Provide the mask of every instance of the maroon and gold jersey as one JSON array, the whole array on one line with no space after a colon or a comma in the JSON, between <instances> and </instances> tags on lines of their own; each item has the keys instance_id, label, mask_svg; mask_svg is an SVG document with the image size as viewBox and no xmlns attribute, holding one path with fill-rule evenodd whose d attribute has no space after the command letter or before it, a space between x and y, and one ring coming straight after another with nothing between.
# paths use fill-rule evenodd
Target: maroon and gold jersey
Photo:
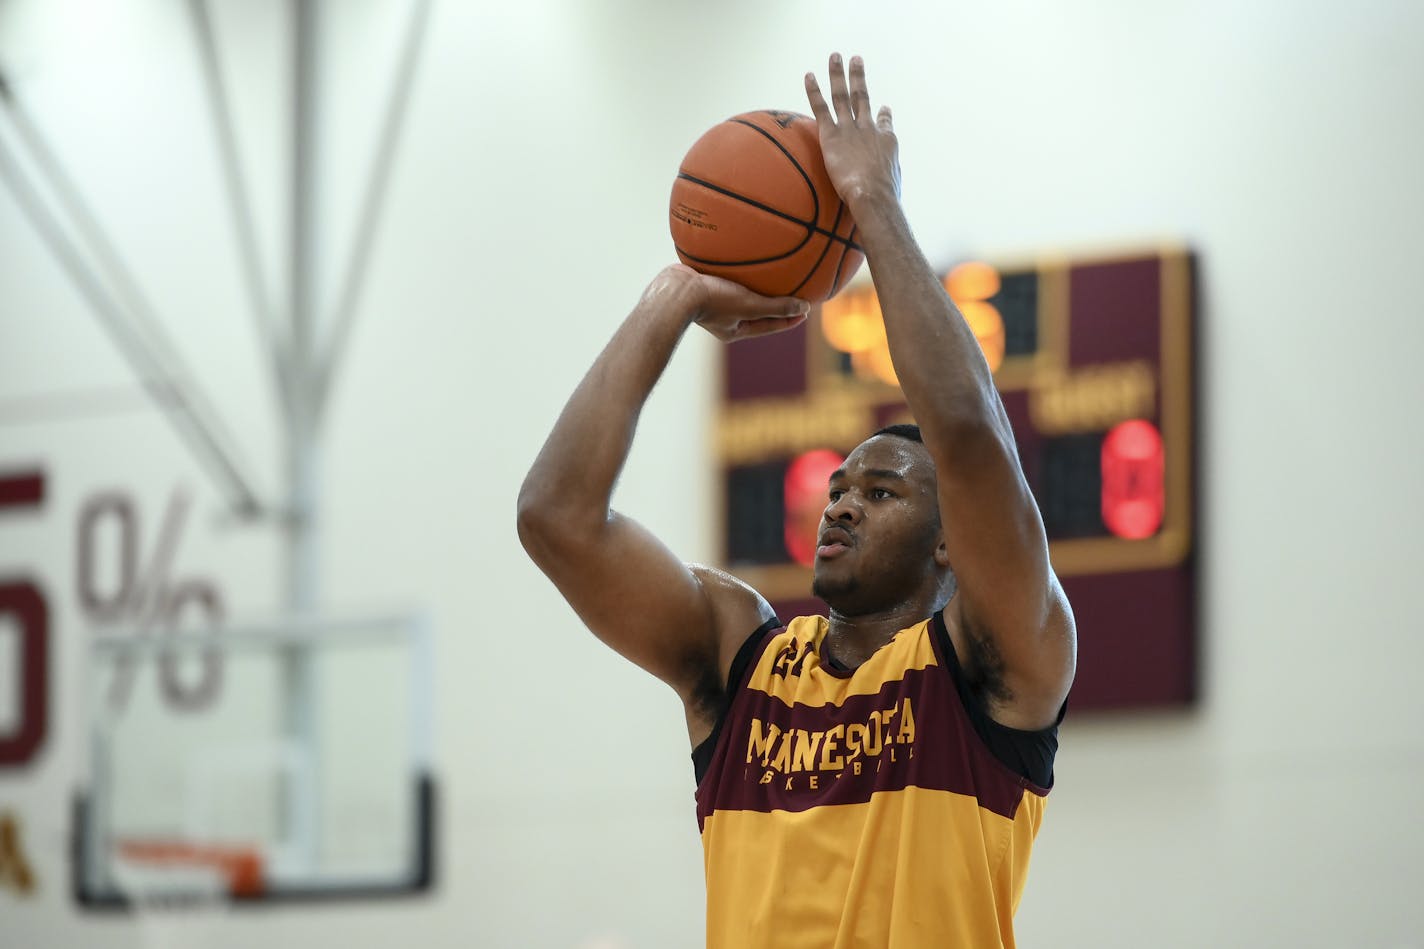
<instances>
[{"instance_id":1,"label":"maroon and gold jersey","mask_svg":"<svg viewBox=\"0 0 1424 949\"><path fill-rule=\"evenodd\" d=\"M967 686L940 614L902 631L854 671L838 668L823 651L828 622L817 616L796 618L785 629L759 629L740 650L728 681L728 703L711 736L695 751L697 811L704 850L707 887L707 945L711 947L989 947L1014 945L1012 918L1024 886L1031 845L1041 822L1047 788L1029 779L1032 767L1010 768L1017 747L1046 766L1040 780L1049 785L1057 727L1040 732L1016 732L989 720Z\"/></svg>"}]
</instances>

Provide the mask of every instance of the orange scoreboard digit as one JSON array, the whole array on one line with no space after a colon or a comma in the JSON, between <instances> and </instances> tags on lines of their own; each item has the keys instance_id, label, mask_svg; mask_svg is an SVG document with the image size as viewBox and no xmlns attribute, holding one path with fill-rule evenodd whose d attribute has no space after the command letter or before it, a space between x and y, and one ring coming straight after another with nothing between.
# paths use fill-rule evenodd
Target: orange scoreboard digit
<instances>
[{"instance_id":1,"label":"orange scoreboard digit","mask_svg":"<svg viewBox=\"0 0 1424 949\"><path fill-rule=\"evenodd\" d=\"M1045 255L1014 263L966 262L945 273L944 284L978 339L1014 428L1021 464L1042 512L1053 564L1074 607L1079 633L1079 667L1071 701L1076 709L1185 705L1196 695L1195 340L1194 257L1183 248L1158 247L1108 256ZM823 305L796 331L727 347L716 431L724 565L768 596L782 618L826 609L810 593L812 540L826 497L826 478L848 451L880 426L912 420L896 381L874 288L851 287Z\"/></svg>"}]
</instances>

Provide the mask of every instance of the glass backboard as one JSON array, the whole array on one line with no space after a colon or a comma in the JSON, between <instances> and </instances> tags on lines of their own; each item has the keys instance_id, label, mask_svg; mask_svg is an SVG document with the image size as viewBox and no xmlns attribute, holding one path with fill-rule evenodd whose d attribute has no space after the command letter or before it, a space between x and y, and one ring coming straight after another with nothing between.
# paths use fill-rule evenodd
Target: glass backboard
<instances>
[{"instance_id":1,"label":"glass backboard","mask_svg":"<svg viewBox=\"0 0 1424 949\"><path fill-rule=\"evenodd\" d=\"M140 874L150 887L218 875L232 900L272 900L389 894L427 889L432 880L431 660L428 630L417 616L379 616L350 619L296 618L163 633L107 632L93 638L87 682L89 753L87 780L76 801L75 895L83 906L120 907L131 902L124 883Z\"/></svg>"}]
</instances>

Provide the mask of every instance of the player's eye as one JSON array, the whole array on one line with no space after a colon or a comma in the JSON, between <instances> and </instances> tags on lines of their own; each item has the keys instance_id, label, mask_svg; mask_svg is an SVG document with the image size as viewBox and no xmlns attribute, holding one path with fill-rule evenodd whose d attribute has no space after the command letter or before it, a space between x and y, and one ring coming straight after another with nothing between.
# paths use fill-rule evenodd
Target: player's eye
<instances>
[{"instance_id":1,"label":"player's eye","mask_svg":"<svg viewBox=\"0 0 1424 949\"><path fill-rule=\"evenodd\" d=\"M843 496L844 491L840 489L831 489L828 495L829 501L833 503L839 500Z\"/></svg>"},{"instance_id":2,"label":"player's eye","mask_svg":"<svg viewBox=\"0 0 1424 949\"><path fill-rule=\"evenodd\" d=\"M880 500L894 497L893 493L887 489L880 487L876 487L871 490L870 495L873 499Z\"/></svg>"}]
</instances>

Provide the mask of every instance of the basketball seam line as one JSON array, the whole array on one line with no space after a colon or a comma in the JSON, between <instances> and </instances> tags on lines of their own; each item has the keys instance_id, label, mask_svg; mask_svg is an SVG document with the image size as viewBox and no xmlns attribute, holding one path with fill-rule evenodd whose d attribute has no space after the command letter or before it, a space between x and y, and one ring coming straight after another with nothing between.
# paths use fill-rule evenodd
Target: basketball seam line
<instances>
[{"instance_id":1,"label":"basketball seam line","mask_svg":"<svg viewBox=\"0 0 1424 949\"><path fill-rule=\"evenodd\" d=\"M820 194L808 173L800 162L778 138L768 131L756 124L740 117L735 117L728 121L751 129L759 134L780 151L802 178L811 196L813 204L813 212L810 226L814 228L820 214Z\"/></svg>"},{"instance_id":2,"label":"basketball seam line","mask_svg":"<svg viewBox=\"0 0 1424 949\"><path fill-rule=\"evenodd\" d=\"M740 117L733 117L730 121L743 125L759 133L778 149L796 169L808 186L812 196L814 211L813 221L819 219L820 203L820 192L811 181L810 177L798 158L790 152L783 142L769 131L757 124ZM852 247L863 254L863 249L849 241L857 226L853 223L845 238L840 238L837 233L842 219L847 211L844 201L840 201L837 193L838 205L835 219L832 224L831 234L827 235L830 239L842 245L842 257L836 268L838 273L847 251ZM819 260L806 279L809 280L820 264ZM812 223L811 228L818 233L826 234ZM829 250L829 244L823 250L822 261ZM789 125L783 125L778 120L778 124L784 131Z\"/></svg>"},{"instance_id":3,"label":"basketball seam line","mask_svg":"<svg viewBox=\"0 0 1424 949\"><path fill-rule=\"evenodd\" d=\"M677 178L691 182L728 197L764 211L774 216L804 227L812 234L807 237L818 234L826 237L831 241L842 244L859 252L863 252L863 248L836 234L819 227L813 222L808 222L792 215L709 182L680 171Z\"/></svg>"},{"instance_id":4,"label":"basketball seam line","mask_svg":"<svg viewBox=\"0 0 1424 949\"><path fill-rule=\"evenodd\" d=\"M794 296L809 282L825 261L832 245L830 240L823 247L820 255L801 281L789 295ZM845 206L842 202L838 207L835 219L832 223L832 231L837 230L845 213ZM846 250L843 246L842 255L843 259ZM833 277L832 293L835 290Z\"/></svg>"},{"instance_id":5,"label":"basketball seam line","mask_svg":"<svg viewBox=\"0 0 1424 949\"><path fill-rule=\"evenodd\" d=\"M834 282L832 288L832 294L838 292L841 286L842 274L845 264L845 260L849 250L849 243L858 226L853 223L846 236L847 246L843 246L840 259L837 263Z\"/></svg>"}]
</instances>

